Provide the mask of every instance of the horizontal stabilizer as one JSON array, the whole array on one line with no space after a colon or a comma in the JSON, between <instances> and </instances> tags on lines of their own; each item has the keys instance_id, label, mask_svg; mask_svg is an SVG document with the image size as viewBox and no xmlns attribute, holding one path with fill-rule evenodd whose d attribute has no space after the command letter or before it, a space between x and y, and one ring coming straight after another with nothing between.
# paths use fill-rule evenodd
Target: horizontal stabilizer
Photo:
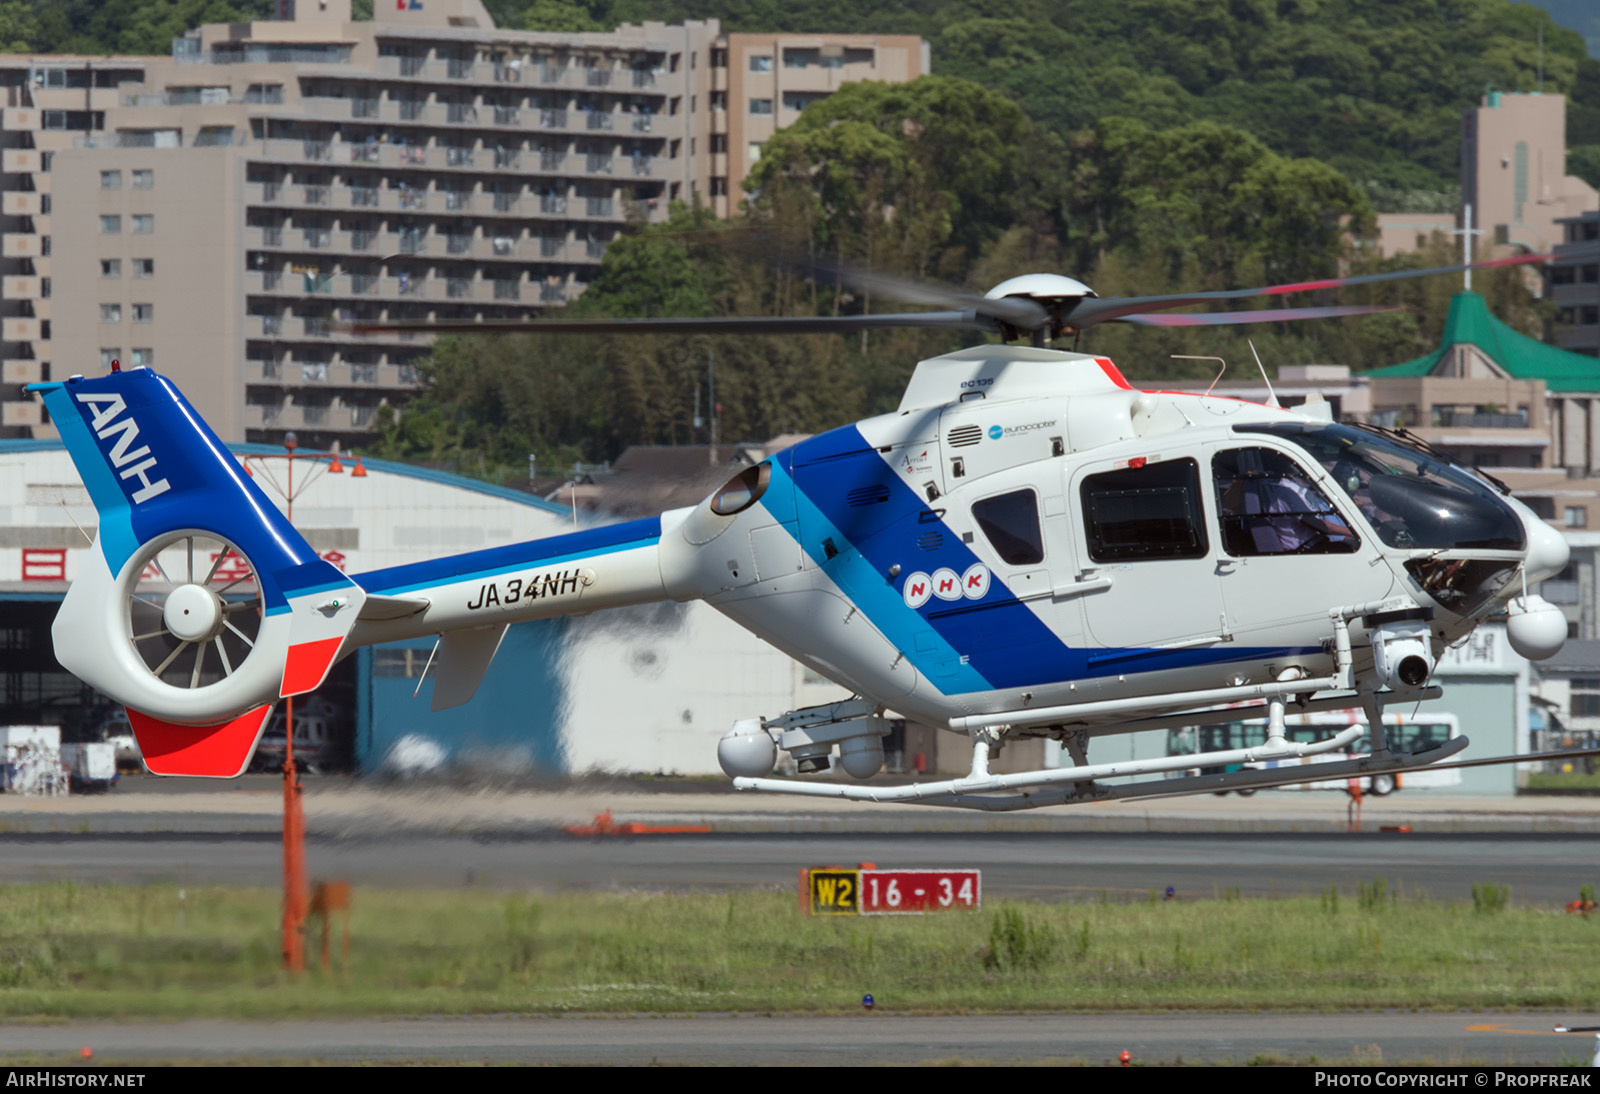
<instances>
[{"instance_id":1,"label":"horizontal stabilizer","mask_svg":"<svg viewBox=\"0 0 1600 1094\"><path fill-rule=\"evenodd\" d=\"M198 726L170 723L128 707L127 713L146 768L155 775L230 778L244 773L271 711L269 704L257 707L230 721L219 724Z\"/></svg>"},{"instance_id":2,"label":"horizontal stabilizer","mask_svg":"<svg viewBox=\"0 0 1600 1094\"><path fill-rule=\"evenodd\" d=\"M405 618L426 610L431 602L428 598L422 597L377 595L368 593L357 618L368 621L382 621Z\"/></svg>"},{"instance_id":3,"label":"horizontal stabilizer","mask_svg":"<svg viewBox=\"0 0 1600 1094\"><path fill-rule=\"evenodd\" d=\"M507 630L507 625L493 626L450 632L442 636L430 710L438 711L462 705L473 697L497 651Z\"/></svg>"}]
</instances>

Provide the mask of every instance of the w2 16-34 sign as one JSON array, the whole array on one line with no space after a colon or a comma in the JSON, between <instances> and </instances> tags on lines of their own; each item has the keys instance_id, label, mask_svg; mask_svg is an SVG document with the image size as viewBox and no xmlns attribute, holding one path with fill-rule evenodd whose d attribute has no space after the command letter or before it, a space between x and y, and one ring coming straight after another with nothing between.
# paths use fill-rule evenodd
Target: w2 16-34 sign
<instances>
[{"instance_id":1,"label":"w2 16-34 sign","mask_svg":"<svg viewBox=\"0 0 1600 1094\"><path fill-rule=\"evenodd\" d=\"M981 904L981 871L974 869L893 869L820 867L801 871L801 897L806 912L816 915L871 915L916 914L949 910L974 910Z\"/></svg>"}]
</instances>

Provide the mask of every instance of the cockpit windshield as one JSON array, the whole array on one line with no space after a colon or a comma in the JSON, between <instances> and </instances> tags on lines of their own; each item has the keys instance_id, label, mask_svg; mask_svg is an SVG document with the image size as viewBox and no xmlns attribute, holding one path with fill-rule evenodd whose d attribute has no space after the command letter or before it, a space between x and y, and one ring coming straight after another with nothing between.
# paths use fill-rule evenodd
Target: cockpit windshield
<instances>
[{"instance_id":1,"label":"cockpit windshield","mask_svg":"<svg viewBox=\"0 0 1600 1094\"><path fill-rule=\"evenodd\" d=\"M1484 483L1464 469L1376 432L1339 424L1275 423L1235 426L1235 433L1267 434L1292 442L1308 452L1351 498L1384 544L1396 548L1449 549L1522 551L1526 546L1526 532L1519 516Z\"/></svg>"}]
</instances>

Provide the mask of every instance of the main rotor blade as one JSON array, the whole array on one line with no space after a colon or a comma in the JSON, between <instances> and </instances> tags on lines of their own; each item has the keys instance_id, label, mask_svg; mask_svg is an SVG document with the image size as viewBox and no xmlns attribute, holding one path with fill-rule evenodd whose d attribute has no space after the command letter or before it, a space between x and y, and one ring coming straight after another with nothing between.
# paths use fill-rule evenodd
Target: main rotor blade
<instances>
[{"instance_id":1,"label":"main rotor blade","mask_svg":"<svg viewBox=\"0 0 1600 1094\"><path fill-rule=\"evenodd\" d=\"M1238 325L1340 317L1406 310L1402 305L1335 305L1314 307L1189 314L1141 314L1127 315L1111 321L1158 327L1176 327Z\"/></svg>"},{"instance_id":2,"label":"main rotor blade","mask_svg":"<svg viewBox=\"0 0 1600 1094\"><path fill-rule=\"evenodd\" d=\"M496 319L453 321L407 320L350 322L336 329L356 334L383 332L466 333L639 334L766 334L841 333L892 327L943 327L997 331L995 321L969 310L868 315L791 317L781 316L615 319Z\"/></svg>"},{"instance_id":3,"label":"main rotor blade","mask_svg":"<svg viewBox=\"0 0 1600 1094\"><path fill-rule=\"evenodd\" d=\"M858 268L812 259L797 264L807 272L863 292L868 292L907 304L974 311L979 316L990 316L1020 331L1033 331L1046 325L1051 317L1047 309L1036 301L1020 297L990 298L931 283L919 282L869 269Z\"/></svg>"},{"instance_id":4,"label":"main rotor blade","mask_svg":"<svg viewBox=\"0 0 1600 1094\"><path fill-rule=\"evenodd\" d=\"M1552 254L1532 254L1490 259L1472 263L1422 269L1411 269L1235 290L1225 290L1165 296L1086 298L1077 303L1065 317L1065 325L1078 329L1140 313L1224 300L1243 299L1402 280L1481 269L1544 263L1554 258Z\"/></svg>"}]
</instances>

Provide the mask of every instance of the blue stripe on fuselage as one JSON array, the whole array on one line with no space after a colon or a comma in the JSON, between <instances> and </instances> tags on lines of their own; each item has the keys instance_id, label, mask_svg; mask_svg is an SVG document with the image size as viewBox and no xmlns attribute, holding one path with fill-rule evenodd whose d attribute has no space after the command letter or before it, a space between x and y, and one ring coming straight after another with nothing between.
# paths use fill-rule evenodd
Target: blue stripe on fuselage
<instances>
[{"instance_id":1,"label":"blue stripe on fuselage","mask_svg":"<svg viewBox=\"0 0 1600 1094\"><path fill-rule=\"evenodd\" d=\"M1051 630L994 575L983 598L950 602L933 597L919 609L910 609L903 597L903 583L914 571L948 567L959 575L980 560L863 437L853 425L830 432L791 450L797 497L808 499L834 533L861 523L862 506L850 506L848 491L867 484L885 486L890 497L871 506L874 526L883 530L858 541L834 542L841 554L850 548L873 587L883 591L875 612L860 604L872 620L924 674L947 694L1081 678L1084 674L1083 652L1068 649ZM932 530L940 532L941 545L931 552L917 548L915 538ZM917 633L929 631L938 637L939 650L917 652ZM814 557L823 552L820 536L807 534L804 546ZM831 577L843 556L836 560L816 560ZM953 675L945 658L966 659ZM895 564L902 569L892 584L887 574Z\"/></svg>"},{"instance_id":2,"label":"blue stripe on fuselage","mask_svg":"<svg viewBox=\"0 0 1600 1094\"><path fill-rule=\"evenodd\" d=\"M352 579L369 593L384 595L401 594L443 584L518 570L529 565L549 565L658 544L662 524L658 516L594 529L352 575Z\"/></svg>"},{"instance_id":3,"label":"blue stripe on fuselage","mask_svg":"<svg viewBox=\"0 0 1600 1094\"><path fill-rule=\"evenodd\" d=\"M847 537L797 484L790 489L791 472L786 452L774 458L771 482L761 501L771 515L792 529L798 520L801 547L899 651L903 652L918 671L948 695L990 689L994 686L969 664L962 663L960 653L929 623L907 608L898 589L869 558L851 547ZM841 553L832 560L826 558L822 542L832 538ZM784 499L793 498L793 509L785 509Z\"/></svg>"},{"instance_id":4,"label":"blue stripe on fuselage","mask_svg":"<svg viewBox=\"0 0 1600 1094\"><path fill-rule=\"evenodd\" d=\"M1185 668L1309 652L1278 647L1228 647L1169 650L1141 648L1071 649L994 574L983 598L950 602L933 597L916 610L904 601L903 586L912 573L949 568L959 575L981 560L922 498L851 425L821 435L773 457L774 468L792 477L802 548L930 682L947 694ZM870 485L887 488L888 500L872 503L870 525L864 523L861 505L850 505L850 489ZM779 519L790 523L796 518L775 512L771 488L762 503ZM918 541L936 530L940 542L929 550ZM839 555L828 560L823 540L831 538ZM866 532L858 541L844 533L853 527ZM902 571L892 582L887 575L896 564Z\"/></svg>"}]
</instances>

